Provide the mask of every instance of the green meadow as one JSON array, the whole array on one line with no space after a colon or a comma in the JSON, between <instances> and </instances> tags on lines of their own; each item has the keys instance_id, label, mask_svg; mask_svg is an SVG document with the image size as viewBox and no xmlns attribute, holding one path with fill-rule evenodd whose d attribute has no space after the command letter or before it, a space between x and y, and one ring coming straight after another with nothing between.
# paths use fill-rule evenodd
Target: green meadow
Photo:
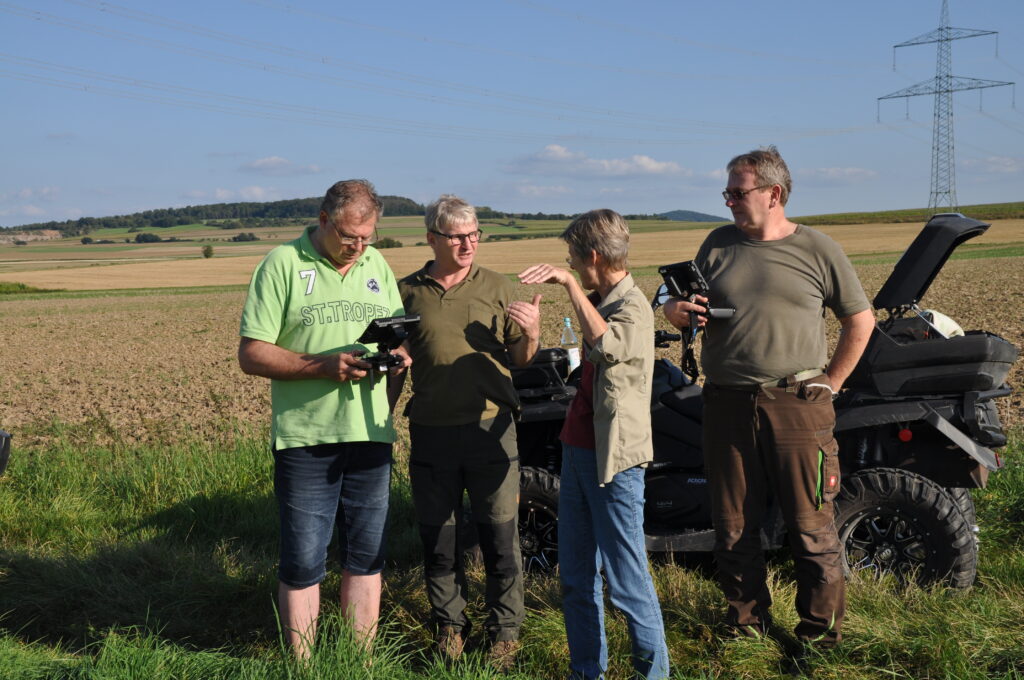
<instances>
[{"instance_id":1,"label":"green meadow","mask_svg":"<svg viewBox=\"0 0 1024 680\"><path fill-rule=\"evenodd\" d=\"M372 678L464 680L497 677L485 665L479 625L464 660L446 667L432 653L416 523L407 480L407 437L399 418L381 632L370 654L354 643L338 612L336 568L324 583L322 623L313 660L297 665L283 645L275 616L277 517L267 440L267 385L241 376L234 359L238 314L244 290L240 285L75 292L41 291L16 283L0 283L0 324L5 330L5 349L0 355L0 428L14 433L10 465L0 480L0 679L123 680L151 679L296 680ZM831 679L1024 679L1024 408L1019 393L1001 400L1001 415L1010 428L1010 444L1000 452L1006 468L992 475L987 488L972 491L981 531L977 582L968 590L902 585L893 579L854 576L849 582L845 643L837 650L809 660L808 676ZM652 569L663 608L675 679L785 678L785 650L778 640L732 639L724 624L724 608L707 555L654 555ZM961 247L927 298L969 328L984 328L1024 345L1024 323L1020 316L1023 243ZM524 649L509 678L565 678L568 659L557 576L530 576L527 582L527 619L522 630ZM795 625L793 567L787 550L771 553L769 567L776 622L789 631ZM900 254L887 245L854 260L870 299ZM624 621L609 605L610 678L629 678L629 643ZM545 337L551 345L568 301L545 292ZM483 620L483 570L470 568L470 618ZM391 218L381 229L415 241L423 236L417 218ZM648 294L658 285L653 266L635 271ZM51 244L5 247L1 253L44 253ZM195 227L201 238L223 238L238 232ZM528 225L527 234L560 227L553 223ZM283 240L294 235L281 228L265 228ZM200 241L152 246L199 246ZM217 252L228 243L212 241Z\"/></svg>"}]
</instances>

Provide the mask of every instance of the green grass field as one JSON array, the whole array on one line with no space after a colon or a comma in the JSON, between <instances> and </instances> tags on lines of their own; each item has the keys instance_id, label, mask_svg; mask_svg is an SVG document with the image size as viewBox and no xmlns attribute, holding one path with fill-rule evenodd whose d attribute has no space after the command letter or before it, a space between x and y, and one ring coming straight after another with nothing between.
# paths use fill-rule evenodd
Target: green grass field
<instances>
[{"instance_id":1,"label":"green grass field","mask_svg":"<svg viewBox=\"0 0 1024 680\"><path fill-rule=\"evenodd\" d=\"M793 219L808 225L831 225L902 222L926 222L934 212L943 212L943 210L931 210L923 208L912 209L868 212L842 213L794 217ZM1010 202L1008 203L984 204L960 206L956 211L982 221L1024 218L1024 202Z\"/></svg>"},{"instance_id":2,"label":"green grass field","mask_svg":"<svg viewBox=\"0 0 1024 680\"><path fill-rule=\"evenodd\" d=\"M241 393L241 411L229 409L229 389L244 382L233 359L242 286L67 292L43 292L0 282L0 321L8 332L0 381L0 427L14 431L11 462L0 482L0 680L236 679L241 680L387 678L473 679L493 677L477 650L452 667L443 667L431 655L418 535L409 492L404 421L399 420L381 634L371 659L353 643L333 600L339 583L334 568L324 585L322 624L315 659L299 667L282 646L274 615L277 521L265 414L253 418L268 389ZM1001 452L1007 467L991 476L988 488L973 491L981 534L977 583L968 591L902 586L890 579L850 581L844 646L811 662L811 676L830 679L1024 679L1024 437L1018 394L1000 401L1017 404L1010 444ZM734 640L725 635L724 606L706 556L655 556L652 568L663 608L675 678L776 678L782 674L783 651L774 641ZM994 330L1020 345L1019 273L1024 244L962 247L953 258L967 260L942 273L930 295L967 327ZM564 678L568 659L557 578L535 577L528 580L524 650L512 678ZM770 575L777 621L787 630L794 626L792 564L785 549L771 554ZM628 677L628 637L623 619L609 608L610 678ZM885 252L855 260L869 294L878 286L899 253ZM549 294L544 300L549 344L567 302ZM482 621L482 571L474 567L471 576L470 618ZM33 402L45 416L18 419L28 406L14 398L39 383L48 385ZM653 267L633 272L653 291ZM117 364L133 377L107 379ZM67 420L71 401L85 416ZM123 409L126 401L143 404L138 412ZM45 365L28 363L28 355L45 357ZM194 372L179 369L195 358Z\"/></svg>"},{"instance_id":3,"label":"green grass field","mask_svg":"<svg viewBox=\"0 0 1024 680\"><path fill-rule=\"evenodd\" d=\"M394 475L382 636L371 665L350 639L329 596L338 587L335 574L324 584L325 620L313 663L297 668L282 649L273 615L276 521L269 456L261 433L237 423L223 422L218 436L195 440L182 425L165 421L164 445L96 444L92 433L103 429L100 421L85 427L49 426L32 437L46 436L47 445L14 449L10 470L0 481L0 677L135 680L139 678L268 679L285 678L491 678L478 652L450 669L438 665L429 652L429 636L424 627L428 611L420 578L418 537L402 460ZM815 678L1024 678L1024 449L1018 432L1006 452L1007 468L992 477L989 489L974 492L982 534L978 583L969 592L901 587L891 580L850 582L846 645L812 663ZM652 566L665 615L675 678L778 678L782 654L775 642L727 639L723 634L723 607L706 559L660 559ZM553 678L562 676L567 658L556 579L529 578L523 656L512 678ZM771 579L779 622L787 628L795 624L790 560L784 550L771 556ZM628 640L622 617L610 615L611 677L627 677ZM481 618L482 573L472 570L472 617Z\"/></svg>"}]
</instances>

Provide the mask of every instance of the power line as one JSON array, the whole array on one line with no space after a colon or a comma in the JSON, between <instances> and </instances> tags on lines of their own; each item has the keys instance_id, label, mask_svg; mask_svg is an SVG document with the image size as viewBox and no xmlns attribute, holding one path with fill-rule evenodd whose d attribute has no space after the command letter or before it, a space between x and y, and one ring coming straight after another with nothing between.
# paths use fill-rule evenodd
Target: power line
<instances>
[{"instance_id":1,"label":"power line","mask_svg":"<svg viewBox=\"0 0 1024 680\"><path fill-rule=\"evenodd\" d=\"M534 53L441 38L434 35L412 32L351 19L347 17L301 8L294 2L283 2L272 0L241 0L250 4L290 14L312 18L319 22L331 22L363 31L371 31L420 44L435 45L471 52L509 57L520 60L591 70L674 79L720 81L726 77L733 82L760 82L760 75L747 76L733 73L716 73L707 71L705 63L700 63L700 73L646 69L545 56ZM667 36L669 41L718 52L737 52L743 54L813 63L832 63L812 58L761 52L755 53L719 43L705 43ZM602 22L622 32L634 33L646 39L652 38L651 32L606 22ZM565 13L531 3L529 7L552 13L562 13L579 20L581 15L574 13ZM781 77L777 75L778 82L787 81L798 82L804 80L804 76ZM870 65L848 62L834 62L840 65L861 69ZM827 77L849 78L851 74L835 74Z\"/></svg>"},{"instance_id":2,"label":"power line","mask_svg":"<svg viewBox=\"0 0 1024 680\"><path fill-rule=\"evenodd\" d=\"M965 78L951 75L951 43L956 40L998 34L994 31L950 27L949 22L948 0L942 0L939 28L894 46L893 67L895 71L895 52L897 48L935 43L937 47L936 71L935 77L879 98L879 102L886 99L903 98L925 95L935 95L933 122L931 185L928 207L932 209L947 208L954 211L957 207L955 176L953 114L952 94L957 91L980 90L988 88L1015 85L1010 82Z\"/></svg>"},{"instance_id":3,"label":"power line","mask_svg":"<svg viewBox=\"0 0 1024 680\"><path fill-rule=\"evenodd\" d=\"M603 27L620 34L627 33L650 39L716 52L730 53L762 59L771 59L794 62L820 64L837 64L848 66L863 67L864 64L823 59L782 53L750 50L721 43L708 43L618 22L614 22L573 11L560 9L531 0L504 0L509 3L577 22Z\"/></svg>"},{"instance_id":4,"label":"power line","mask_svg":"<svg viewBox=\"0 0 1024 680\"><path fill-rule=\"evenodd\" d=\"M562 102L444 81L372 66L213 30L174 19L94 0L64 0L69 3L87 7L126 18L235 45L336 68L340 67L429 87L448 89L483 97L485 101L474 101L374 84L347 78L298 70L269 63L174 43L146 36L87 23L0 1L0 11L103 37L116 39L205 60L269 73L380 93L432 103L526 116L562 122L576 122L656 132L685 132L690 139L652 139L646 143L676 144L694 142L693 135L733 135L740 133L795 137L836 135L860 131L867 128L810 129L775 126L733 124L711 121L656 117L618 110L587 106L578 102ZM504 100L537 108L513 107L501 104L494 100ZM645 142L637 138L602 138L606 141Z\"/></svg>"},{"instance_id":5,"label":"power line","mask_svg":"<svg viewBox=\"0 0 1024 680\"><path fill-rule=\"evenodd\" d=\"M0 68L0 76L48 86L106 96L254 118L333 128L352 129L434 138L482 141L550 143L593 140L593 136L582 134L552 136L548 133L528 133L455 125L435 124L421 121L361 115L334 109L271 101L176 85L129 76L118 75L4 53L0 51L0 61L29 69L72 76L81 80L73 81L22 71ZM691 145L711 142L700 139L650 139L601 136L601 142L628 144ZM818 134L837 134L842 131L836 130ZM110 84L130 89L113 89Z\"/></svg>"}]
</instances>

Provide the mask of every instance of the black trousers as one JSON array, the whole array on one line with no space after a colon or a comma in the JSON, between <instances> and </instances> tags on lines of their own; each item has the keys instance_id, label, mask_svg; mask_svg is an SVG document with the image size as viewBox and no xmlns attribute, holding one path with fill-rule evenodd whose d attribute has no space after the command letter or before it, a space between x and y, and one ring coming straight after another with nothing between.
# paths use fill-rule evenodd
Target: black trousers
<instances>
[{"instance_id":1,"label":"black trousers","mask_svg":"<svg viewBox=\"0 0 1024 680\"><path fill-rule=\"evenodd\" d=\"M464 612L468 595L455 514L460 511L464 492L468 494L483 556L486 576L485 599L487 614L485 629L492 640L518 640L519 629L525 616L521 557L517 527L520 471L514 424L510 414L501 414L493 419L455 426L429 426L410 423L410 481L424 549L424 570L427 593L435 623L464 629L468 622Z\"/></svg>"}]
</instances>

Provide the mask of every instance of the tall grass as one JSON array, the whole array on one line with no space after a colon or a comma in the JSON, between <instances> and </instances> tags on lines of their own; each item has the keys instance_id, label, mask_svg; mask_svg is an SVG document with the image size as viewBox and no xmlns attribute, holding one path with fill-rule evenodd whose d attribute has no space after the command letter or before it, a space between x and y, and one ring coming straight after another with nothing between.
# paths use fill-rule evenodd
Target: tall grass
<instances>
[{"instance_id":1,"label":"tall grass","mask_svg":"<svg viewBox=\"0 0 1024 680\"><path fill-rule=\"evenodd\" d=\"M338 584L334 570L324 585L324 616L313 660L296 665L282 645L274 614L277 520L271 485L271 459L261 435L228 425L215 441L200 441L185 434L160 447L120 441L102 446L78 428L54 426L34 446L15 448L7 475L0 479L0 678L136 679L141 678L309 679L318 678L493 678L484 663L482 634L474 633L466 659L447 668L431 654L417 532L403 460L395 469L381 635L371 657L353 642L333 600ZM850 584L846 642L838 651L810 661L815 678L1024 678L1024 454L1019 431L1005 453L1010 462L975 496L982 530L979 581L969 592L901 587L897 582L853 579ZM706 557L658 556L653 569L664 612L675 678L769 678L781 675L786 657L779 641L732 640L724 634L723 604ZM528 617L522 631L524 650L512 678L563 677L568 661L557 578L530 577L527 588ZM794 627L792 564L783 550L769 561L776 618L782 629ZM610 677L629 677L627 629L620 615L609 613ZM470 618L483 621L482 573L476 566L471 571Z\"/></svg>"},{"instance_id":2,"label":"tall grass","mask_svg":"<svg viewBox=\"0 0 1024 680\"><path fill-rule=\"evenodd\" d=\"M16 295L39 294L64 292L59 290L50 290L38 288L15 282L6 282L0 281L0 295Z\"/></svg>"}]
</instances>

